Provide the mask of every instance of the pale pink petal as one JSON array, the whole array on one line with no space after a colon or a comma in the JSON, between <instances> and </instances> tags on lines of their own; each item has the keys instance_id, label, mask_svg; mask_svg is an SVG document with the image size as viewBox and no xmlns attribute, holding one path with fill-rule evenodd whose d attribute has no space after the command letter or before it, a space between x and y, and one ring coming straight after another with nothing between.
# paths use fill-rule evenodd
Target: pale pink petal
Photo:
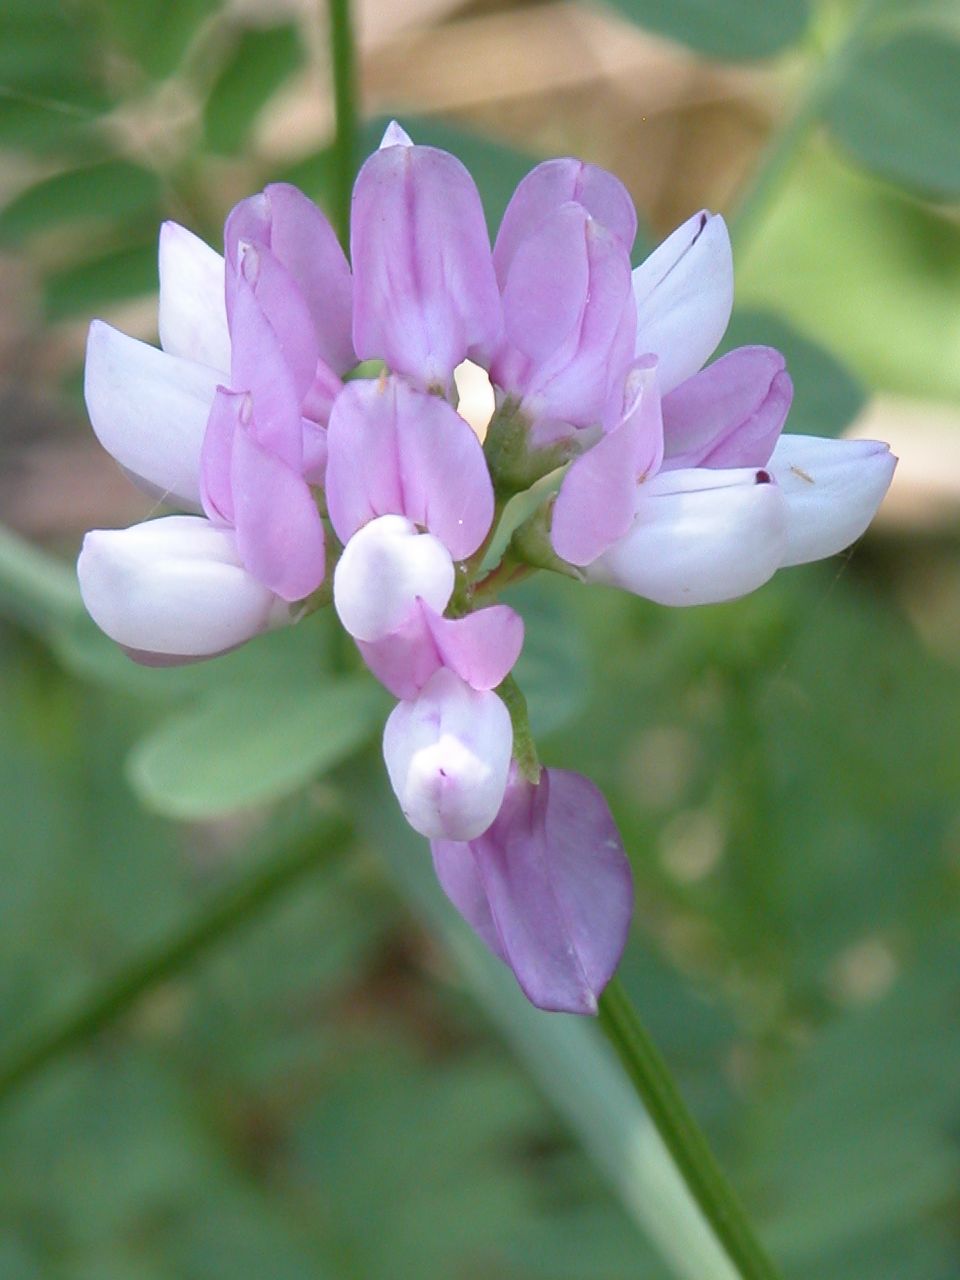
<instances>
[{"instance_id":1,"label":"pale pink petal","mask_svg":"<svg viewBox=\"0 0 960 1280\"><path fill-rule=\"evenodd\" d=\"M662 604L676 606L715 603L747 594L768 580L783 561L787 546L785 498L765 471L692 469L662 473L640 488L633 525L628 533L585 569L587 580L618 586Z\"/></svg>"},{"instance_id":2,"label":"pale pink petal","mask_svg":"<svg viewBox=\"0 0 960 1280\"><path fill-rule=\"evenodd\" d=\"M334 572L334 603L341 621L349 633L357 639L370 642L388 638L408 617L419 598L441 613L453 592L455 574L449 552L437 538L428 533L420 533L411 521L400 515L384 515L374 519L359 529L348 541Z\"/></svg>"},{"instance_id":3,"label":"pale pink petal","mask_svg":"<svg viewBox=\"0 0 960 1280\"><path fill-rule=\"evenodd\" d=\"M352 277L345 255L329 222L320 209L293 185L279 183L268 185L264 191L239 203L228 217L225 232L227 259L233 271L227 273L228 305L232 314L234 281L239 271L239 244L244 241L270 250L296 283L311 317L320 357L337 372L342 374L356 363L352 342Z\"/></svg>"},{"instance_id":4,"label":"pale pink petal","mask_svg":"<svg viewBox=\"0 0 960 1280\"><path fill-rule=\"evenodd\" d=\"M460 161L446 152L423 146L389 145L367 158L354 187L351 237L354 278L354 346L360 359L384 359L390 369L416 378L425 386L449 387L455 367L474 351L491 348L500 332L500 303L482 206L474 182Z\"/></svg>"},{"instance_id":5,"label":"pale pink petal","mask_svg":"<svg viewBox=\"0 0 960 1280\"><path fill-rule=\"evenodd\" d=\"M522 400L523 409L534 419L560 420L581 428L604 421L614 384L621 383L632 355L635 320L628 253L621 240L593 219L579 204L569 203L556 210L520 243L512 259L503 295L506 340L491 363L491 381Z\"/></svg>"},{"instance_id":6,"label":"pale pink petal","mask_svg":"<svg viewBox=\"0 0 960 1280\"><path fill-rule=\"evenodd\" d=\"M120 530L95 530L86 535L78 563L78 576L84 603L97 625L116 642L134 653L184 659L208 657L225 651L290 618L288 607L244 569L231 534L196 516L171 516Z\"/></svg>"},{"instance_id":7,"label":"pale pink petal","mask_svg":"<svg viewBox=\"0 0 960 1280\"><path fill-rule=\"evenodd\" d=\"M580 204L598 222L619 238L629 253L636 235L637 219L632 199L623 184L613 175L599 167L571 158L558 158L541 163L521 180L506 209L496 240L493 257L499 283L505 285L510 266L521 242L561 205L571 201Z\"/></svg>"},{"instance_id":8,"label":"pale pink petal","mask_svg":"<svg viewBox=\"0 0 960 1280\"><path fill-rule=\"evenodd\" d=\"M731 351L677 387L663 402L665 466L671 469L702 466L714 468L763 466L769 458L789 410L794 391L781 354L770 347L752 346Z\"/></svg>"},{"instance_id":9,"label":"pale pink petal","mask_svg":"<svg viewBox=\"0 0 960 1280\"><path fill-rule=\"evenodd\" d=\"M245 567L277 595L290 602L303 600L320 586L325 576L325 539L323 526L312 492L303 477L258 443L251 430L241 425L235 433L232 452L231 481L237 546Z\"/></svg>"},{"instance_id":10,"label":"pale pink petal","mask_svg":"<svg viewBox=\"0 0 960 1280\"><path fill-rule=\"evenodd\" d=\"M891 482L897 462L886 444L870 440L838 440L815 437L782 435L767 465L784 496L787 514L787 544L781 563L785 565L800 564L832 555L846 548L863 534L876 512Z\"/></svg>"},{"instance_id":11,"label":"pale pink petal","mask_svg":"<svg viewBox=\"0 0 960 1280\"><path fill-rule=\"evenodd\" d=\"M346 542L360 526L379 515L401 514L438 536L455 560L474 552L488 532L493 514L493 491L482 449L472 430L442 398L419 391L398 379L358 381L348 384L333 406L328 435L327 499L331 521L341 541Z\"/></svg>"},{"instance_id":12,"label":"pale pink petal","mask_svg":"<svg viewBox=\"0 0 960 1280\"><path fill-rule=\"evenodd\" d=\"M172 501L200 509L200 452L207 420L221 374L207 366L166 353L125 335L102 322L94 321L90 327L86 355L84 392L93 429L101 443L132 476Z\"/></svg>"},{"instance_id":13,"label":"pale pink petal","mask_svg":"<svg viewBox=\"0 0 960 1280\"><path fill-rule=\"evenodd\" d=\"M224 375L230 370L230 344L224 296L224 259L204 242L179 224L167 220L161 227L159 243L159 332L161 347L170 354L205 364Z\"/></svg>"},{"instance_id":14,"label":"pale pink petal","mask_svg":"<svg viewBox=\"0 0 960 1280\"><path fill-rule=\"evenodd\" d=\"M716 348L727 327L733 303L733 271L730 239L722 216L702 212L695 215L670 235L633 273L633 289L637 307L636 354L655 354L659 359L660 386L664 396L699 370Z\"/></svg>"},{"instance_id":15,"label":"pale pink petal","mask_svg":"<svg viewBox=\"0 0 960 1280\"><path fill-rule=\"evenodd\" d=\"M407 820L416 830L430 838L469 840L487 828L499 810L507 780L512 744L512 728L508 711L497 693L476 691L444 667L433 676L415 701L400 702L388 719L384 735L384 756L390 780Z\"/></svg>"},{"instance_id":16,"label":"pale pink petal","mask_svg":"<svg viewBox=\"0 0 960 1280\"><path fill-rule=\"evenodd\" d=\"M638 486L658 470L663 448L663 431L654 360L643 356L631 371L627 381L627 401L622 422L573 463L563 481L554 506L550 536L555 552L563 559L578 566L589 564L630 529L635 516Z\"/></svg>"}]
</instances>

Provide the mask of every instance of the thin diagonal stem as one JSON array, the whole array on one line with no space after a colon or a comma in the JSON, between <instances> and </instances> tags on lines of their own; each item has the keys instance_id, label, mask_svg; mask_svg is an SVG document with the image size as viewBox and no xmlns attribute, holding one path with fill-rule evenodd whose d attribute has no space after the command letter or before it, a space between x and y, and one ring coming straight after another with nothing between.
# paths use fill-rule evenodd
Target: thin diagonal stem
<instances>
[{"instance_id":1,"label":"thin diagonal stem","mask_svg":"<svg viewBox=\"0 0 960 1280\"><path fill-rule=\"evenodd\" d=\"M697 1204L743 1280L780 1280L780 1274L755 1236L739 1200L720 1169L705 1138L683 1100L669 1070L618 979L611 980L599 1002L599 1021L616 1051L634 1087Z\"/></svg>"},{"instance_id":2,"label":"thin diagonal stem","mask_svg":"<svg viewBox=\"0 0 960 1280\"><path fill-rule=\"evenodd\" d=\"M333 146L334 188L334 220L342 245L348 251L351 197L359 156L358 133L356 47L354 36L350 0L328 0L330 51L334 92L335 134Z\"/></svg>"},{"instance_id":3,"label":"thin diagonal stem","mask_svg":"<svg viewBox=\"0 0 960 1280\"><path fill-rule=\"evenodd\" d=\"M350 829L342 818L326 816L287 835L271 853L254 859L254 865L162 940L135 957L64 1016L36 1032L0 1063L0 1103L48 1066L78 1048L128 1010L147 992L180 972L244 924L258 916L307 875L327 864L349 839Z\"/></svg>"},{"instance_id":4,"label":"thin diagonal stem","mask_svg":"<svg viewBox=\"0 0 960 1280\"><path fill-rule=\"evenodd\" d=\"M818 122L831 95L860 49L871 24L883 0L863 0L843 38L827 52L807 81L782 128L775 133L762 156L751 181L735 208L731 220L731 234L738 247L752 237L767 205L793 164L802 146Z\"/></svg>"}]
</instances>

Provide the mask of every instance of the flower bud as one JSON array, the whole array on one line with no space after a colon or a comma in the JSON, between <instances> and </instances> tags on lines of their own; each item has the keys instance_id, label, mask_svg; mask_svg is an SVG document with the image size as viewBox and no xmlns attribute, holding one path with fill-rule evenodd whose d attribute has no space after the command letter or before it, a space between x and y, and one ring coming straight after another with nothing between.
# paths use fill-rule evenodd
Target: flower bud
<instances>
[{"instance_id":1,"label":"flower bud","mask_svg":"<svg viewBox=\"0 0 960 1280\"><path fill-rule=\"evenodd\" d=\"M384 757L392 786L410 826L429 838L463 841L479 836L493 821L499 811L507 781L512 745L512 730L509 713L496 692L474 690L450 670L443 667L429 680L416 700L400 702L387 721L383 743Z\"/></svg>"},{"instance_id":2,"label":"flower bud","mask_svg":"<svg viewBox=\"0 0 960 1280\"><path fill-rule=\"evenodd\" d=\"M526 996L540 1009L595 1015L598 997L614 972L626 942L633 905L632 873L615 825L602 793L581 774L551 769L543 770L538 785L522 779L514 766L497 819L481 835L466 842L434 839L431 846L437 875L446 894L487 946L510 966Z\"/></svg>"},{"instance_id":3,"label":"flower bud","mask_svg":"<svg viewBox=\"0 0 960 1280\"><path fill-rule=\"evenodd\" d=\"M351 254L354 272L354 346L360 359L382 358L391 369L419 380L422 385L449 389L455 367L477 349L489 349L498 338L501 322L499 297L481 200L472 178L458 159L439 149L399 143L378 149L363 165L354 188L351 224Z\"/></svg>"},{"instance_id":4,"label":"flower bud","mask_svg":"<svg viewBox=\"0 0 960 1280\"><path fill-rule=\"evenodd\" d=\"M559 158L541 163L522 179L510 200L499 228L493 253L494 263L501 288L505 285L510 266L521 242L561 205L571 202L581 205L591 217L618 237L629 253L636 235L637 219L632 199L623 183L613 175L599 167L571 158Z\"/></svg>"},{"instance_id":5,"label":"flower bud","mask_svg":"<svg viewBox=\"0 0 960 1280\"><path fill-rule=\"evenodd\" d=\"M522 400L521 408L536 422L561 422L582 428L605 421L613 395L619 396L625 370L633 354L635 319L628 252L619 238L592 218L580 204L565 203L520 242L512 259L503 292L505 339L491 365L491 380Z\"/></svg>"}]
</instances>

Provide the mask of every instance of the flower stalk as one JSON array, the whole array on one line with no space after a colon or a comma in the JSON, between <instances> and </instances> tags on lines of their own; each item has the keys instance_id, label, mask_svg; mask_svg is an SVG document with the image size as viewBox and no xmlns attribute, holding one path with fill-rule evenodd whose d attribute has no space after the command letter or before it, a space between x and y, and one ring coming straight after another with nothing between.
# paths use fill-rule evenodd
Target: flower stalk
<instances>
[{"instance_id":1,"label":"flower stalk","mask_svg":"<svg viewBox=\"0 0 960 1280\"><path fill-rule=\"evenodd\" d=\"M758 1240L737 1197L717 1163L704 1136L689 1111L666 1064L617 977L612 978L599 1000L599 1021L635 1089L701 1211L744 1280L780 1280L780 1274Z\"/></svg>"},{"instance_id":2,"label":"flower stalk","mask_svg":"<svg viewBox=\"0 0 960 1280\"><path fill-rule=\"evenodd\" d=\"M346 251L349 247L351 194L359 159L356 51L350 0L327 0L336 127L333 148L334 172L334 221L340 241Z\"/></svg>"}]
</instances>

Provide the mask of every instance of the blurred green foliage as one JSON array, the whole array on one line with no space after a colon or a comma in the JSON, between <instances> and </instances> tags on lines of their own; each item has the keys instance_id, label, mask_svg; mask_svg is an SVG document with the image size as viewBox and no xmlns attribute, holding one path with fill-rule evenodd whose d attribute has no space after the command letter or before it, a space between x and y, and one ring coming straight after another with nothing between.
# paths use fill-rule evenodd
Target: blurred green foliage
<instances>
[{"instance_id":1,"label":"blurred green foliage","mask_svg":"<svg viewBox=\"0 0 960 1280\"><path fill-rule=\"evenodd\" d=\"M558 579L518 591L528 636L519 674L547 761L590 772L610 798L635 863L639 916L623 977L791 1280L946 1280L960 1271L959 1055L960 671L930 653L900 609L898 557L881 543L848 562L788 572L748 601L693 613L671 612ZM0 1112L0 1275L6 1280L460 1279L661 1280L668 1273L558 1116L557 1090L512 1063L460 971L410 912L416 897L384 875L377 845L408 857L401 833L360 828L348 852L182 975L154 987L116 1024L5 1101ZM384 711L372 687L335 674L334 639L322 614L211 664L163 672L133 667L81 616L72 582L0 554L0 848L0 1049L10 1052L172 931L232 875L251 814L213 825L182 825L253 800L286 809L305 791L317 805L340 785L373 804L362 773ZM264 109L308 63L302 32L288 23L263 27L209 0L131 5L120 0L4 0L0 46L0 141L25 176L0 214L0 241L33 263L51 324L154 291L156 224L173 215L215 241L227 203L222 178L238 163L251 184L288 176L322 200L329 195L329 155L321 150L270 173L250 142ZM876 24L823 105L823 126L742 253L741 300L727 343L770 342L786 351L797 390L792 429L835 435L856 416L868 387L958 397L960 230L939 205L960 191L960 23L943 4L875 5ZM835 6L616 0L620 13L703 54L754 59L785 50L801 66ZM454 149L476 175L493 225L531 158L445 122L405 121L418 139ZM118 117L146 117L174 81L187 104L161 138L118 128Z\"/></svg>"}]
</instances>

